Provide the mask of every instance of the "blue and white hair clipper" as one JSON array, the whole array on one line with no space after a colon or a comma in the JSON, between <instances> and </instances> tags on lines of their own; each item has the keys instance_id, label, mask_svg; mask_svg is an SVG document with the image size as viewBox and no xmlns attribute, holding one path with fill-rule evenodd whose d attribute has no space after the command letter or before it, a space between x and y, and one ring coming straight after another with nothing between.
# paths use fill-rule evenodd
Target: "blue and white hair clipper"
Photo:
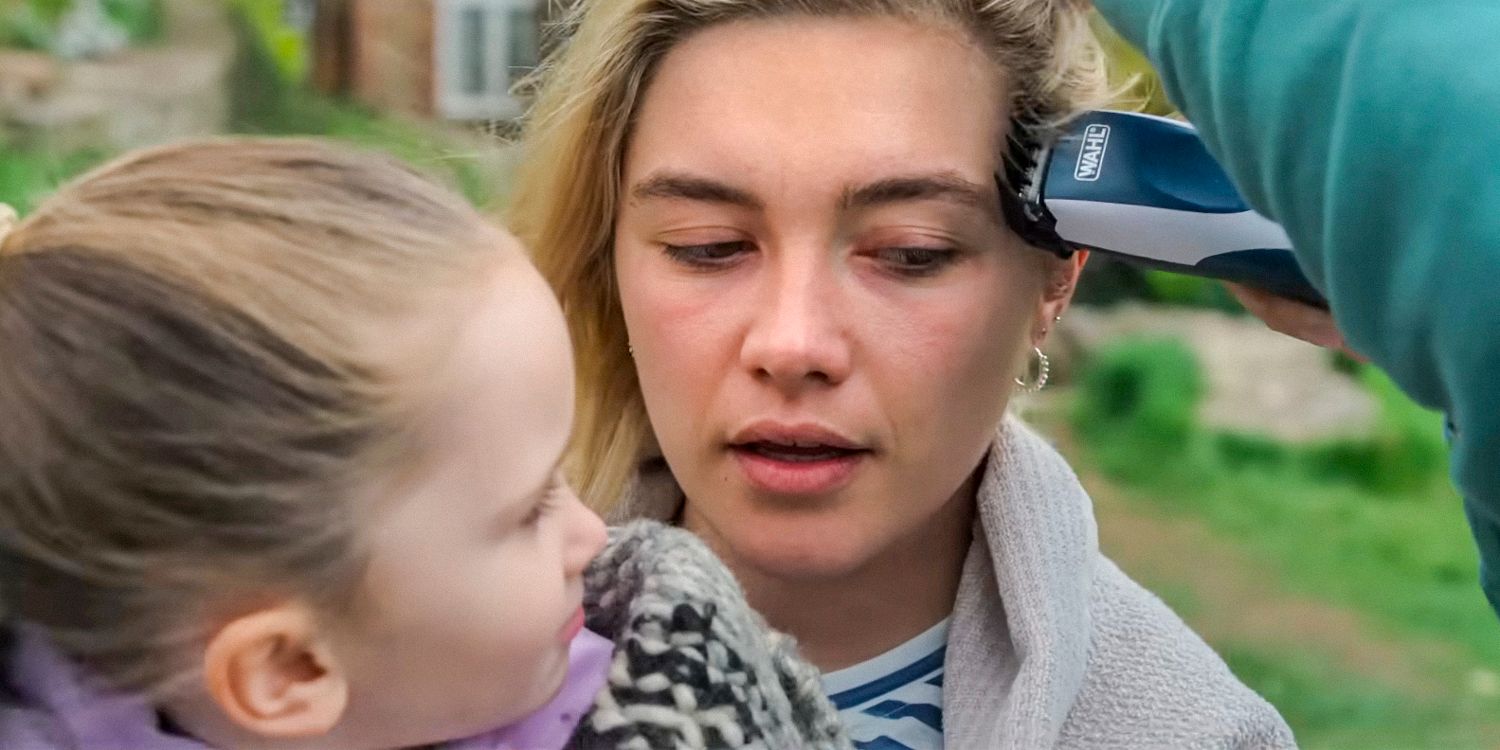
<instances>
[{"instance_id":1,"label":"blue and white hair clipper","mask_svg":"<svg viewBox=\"0 0 1500 750\"><path fill-rule=\"evenodd\" d=\"M1291 251L1292 244L1282 227L1251 209L1190 125L1175 120L1128 112L1092 111L1072 121L1049 143L1026 143L1024 137L1016 138L1001 184L1005 217L1012 229L1031 244L1068 258L1075 249L1098 251L1138 265L1241 283L1326 309L1326 301L1301 272Z\"/></svg>"}]
</instances>

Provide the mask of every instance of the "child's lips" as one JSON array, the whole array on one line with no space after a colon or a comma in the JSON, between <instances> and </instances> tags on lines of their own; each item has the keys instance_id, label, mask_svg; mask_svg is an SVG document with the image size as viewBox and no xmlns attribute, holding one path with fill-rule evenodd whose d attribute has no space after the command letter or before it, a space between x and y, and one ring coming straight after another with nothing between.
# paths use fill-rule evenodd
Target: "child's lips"
<instances>
[{"instance_id":1,"label":"child's lips","mask_svg":"<svg viewBox=\"0 0 1500 750\"><path fill-rule=\"evenodd\" d=\"M560 638L563 643L571 643L574 638L583 630L585 622L585 616L583 608L580 606L564 626L560 633Z\"/></svg>"}]
</instances>

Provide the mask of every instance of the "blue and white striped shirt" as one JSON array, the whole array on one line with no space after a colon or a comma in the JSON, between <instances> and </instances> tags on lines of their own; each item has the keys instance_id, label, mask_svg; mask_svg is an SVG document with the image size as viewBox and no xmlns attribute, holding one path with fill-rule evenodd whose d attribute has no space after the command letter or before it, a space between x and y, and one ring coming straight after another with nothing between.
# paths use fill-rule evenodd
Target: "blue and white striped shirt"
<instances>
[{"instance_id":1,"label":"blue and white striped shirt","mask_svg":"<svg viewBox=\"0 0 1500 750\"><path fill-rule=\"evenodd\" d=\"M858 750L942 750L942 682L949 623L946 619L934 627L886 653L856 665L825 675L823 683Z\"/></svg>"}]
</instances>

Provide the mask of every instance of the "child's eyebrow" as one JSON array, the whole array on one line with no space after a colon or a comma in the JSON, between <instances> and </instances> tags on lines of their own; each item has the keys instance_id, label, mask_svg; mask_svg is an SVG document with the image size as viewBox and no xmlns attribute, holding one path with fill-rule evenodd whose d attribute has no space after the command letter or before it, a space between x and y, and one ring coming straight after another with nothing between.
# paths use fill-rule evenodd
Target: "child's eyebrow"
<instances>
[{"instance_id":1,"label":"child's eyebrow","mask_svg":"<svg viewBox=\"0 0 1500 750\"><path fill-rule=\"evenodd\" d=\"M545 500L554 478L561 469L567 454L566 449L554 462L544 476L540 484L532 488L515 500L507 503L498 512L496 517L505 529L515 526Z\"/></svg>"},{"instance_id":2,"label":"child's eyebrow","mask_svg":"<svg viewBox=\"0 0 1500 750\"><path fill-rule=\"evenodd\" d=\"M498 511L498 516L502 523L507 527L517 523L540 503L552 484L554 478L561 469L567 454L566 448L553 463L542 479L540 484L529 489L523 494L505 503L503 508Z\"/></svg>"},{"instance_id":3,"label":"child's eyebrow","mask_svg":"<svg viewBox=\"0 0 1500 750\"><path fill-rule=\"evenodd\" d=\"M546 473L540 485L527 495L528 498L534 498L545 493L552 486L554 477L560 472L568 451L565 449L552 464Z\"/></svg>"}]
</instances>

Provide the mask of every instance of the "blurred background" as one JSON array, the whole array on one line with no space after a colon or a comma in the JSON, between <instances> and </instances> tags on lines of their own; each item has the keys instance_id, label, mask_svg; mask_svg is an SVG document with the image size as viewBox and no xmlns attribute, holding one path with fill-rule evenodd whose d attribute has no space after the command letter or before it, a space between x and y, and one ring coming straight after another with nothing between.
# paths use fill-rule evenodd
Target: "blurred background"
<instances>
[{"instance_id":1,"label":"blurred background","mask_svg":"<svg viewBox=\"0 0 1500 750\"><path fill-rule=\"evenodd\" d=\"M1500 626L1476 586L1477 560L1448 471L1441 419L1407 401L1382 375L1358 362L1269 332L1214 282L1130 268L1098 257L1090 263L1075 306L1052 339L1054 385L1016 406L1065 450L1094 496L1104 551L1170 604L1226 657L1238 675L1278 706L1308 748L1500 748ZM487 209L503 203L516 118L525 106L508 92L540 57L548 0L0 0L0 199L25 213L60 183L123 150L182 137L219 133L329 136L386 150L424 167ZM1133 82L1122 106L1171 111L1143 60L1100 23L1122 84Z\"/></svg>"}]
</instances>

